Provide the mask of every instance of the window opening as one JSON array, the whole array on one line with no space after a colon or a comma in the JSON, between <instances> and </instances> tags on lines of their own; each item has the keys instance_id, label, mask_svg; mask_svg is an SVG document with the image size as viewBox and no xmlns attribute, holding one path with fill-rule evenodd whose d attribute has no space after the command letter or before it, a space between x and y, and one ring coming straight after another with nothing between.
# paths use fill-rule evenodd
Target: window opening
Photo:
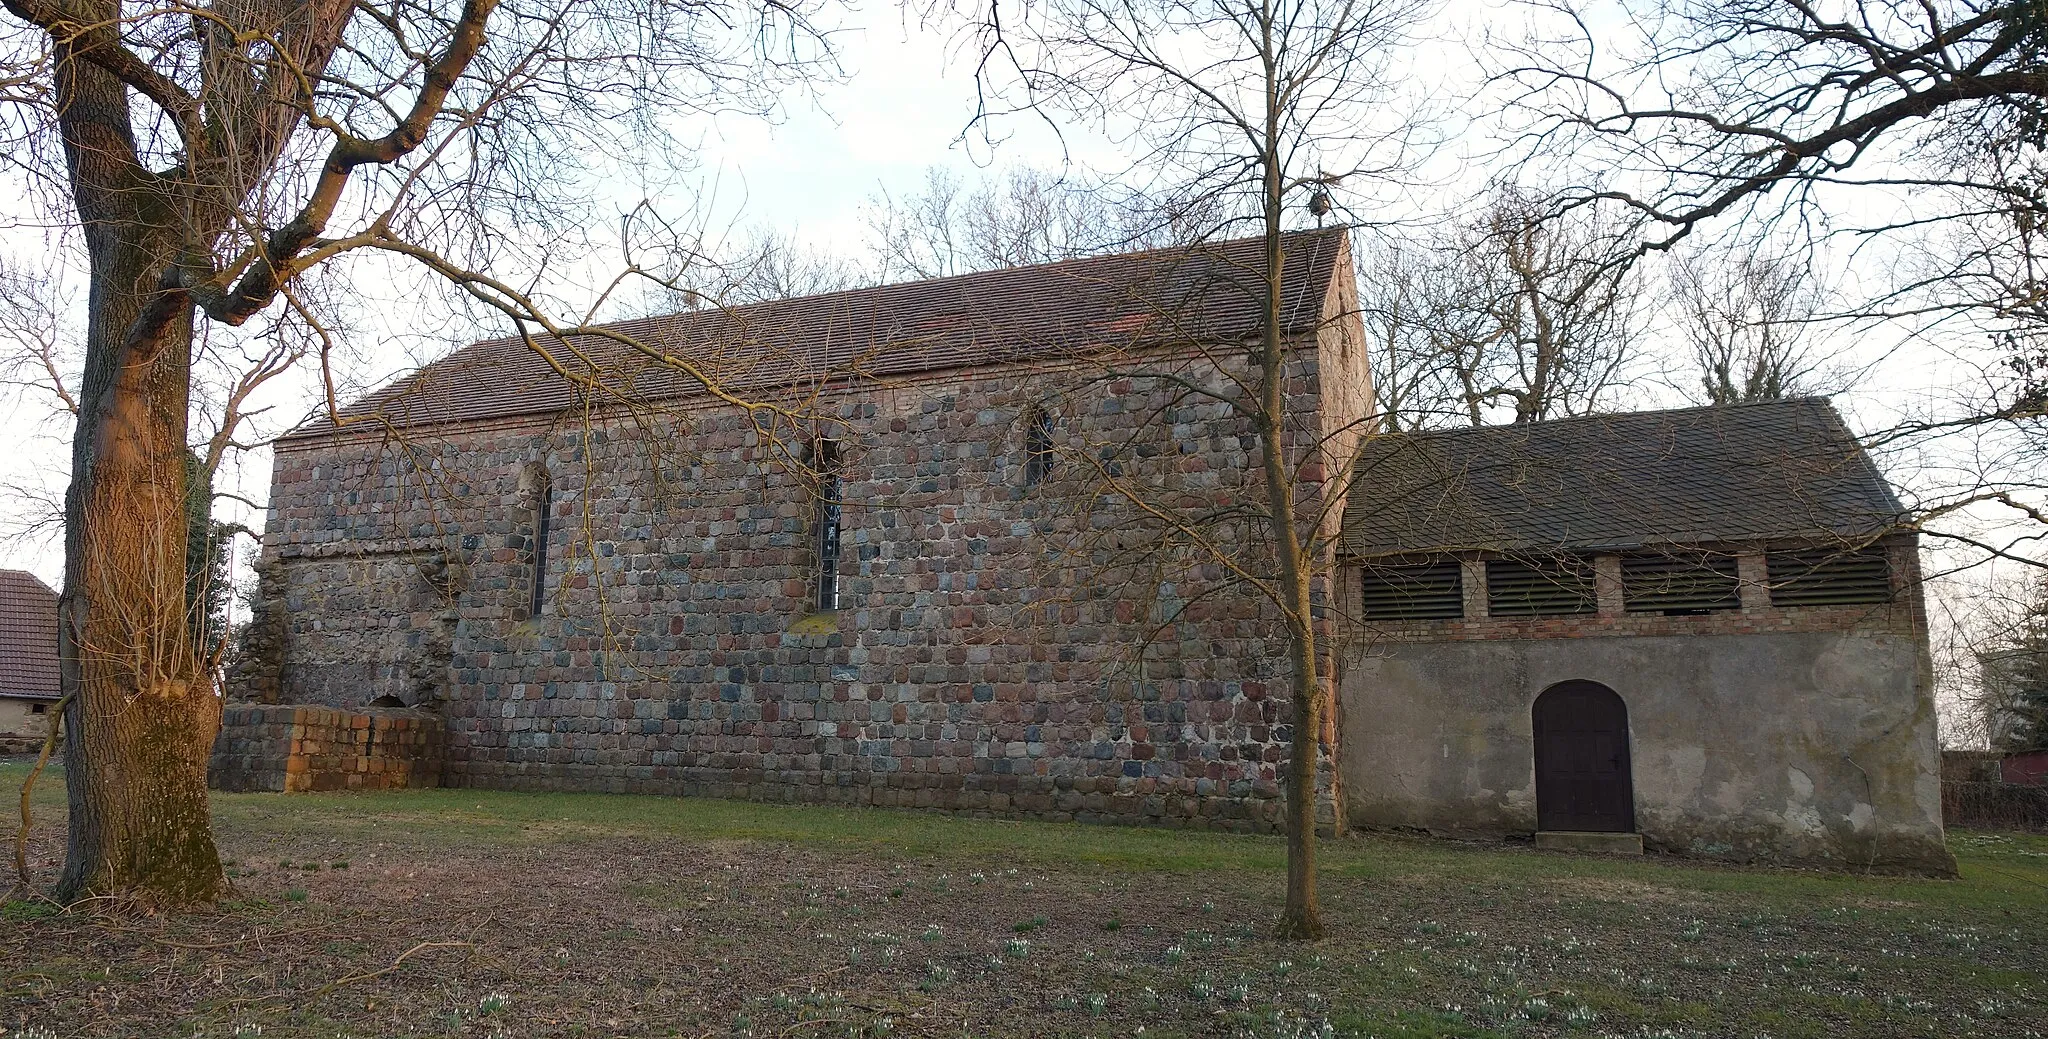
<instances>
[{"instance_id":1,"label":"window opening","mask_svg":"<svg viewBox=\"0 0 2048 1039\"><path fill-rule=\"evenodd\" d=\"M1025 479L1027 485L1035 485L1049 475L1053 466L1053 447L1054 419L1050 410L1034 405L1026 413L1026 458Z\"/></svg>"},{"instance_id":2,"label":"window opening","mask_svg":"<svg viewBox=\"0 0 2048 1039\"><path fill-rule=\"evenodd\" d=\"M1361 572L1362 600L1361 605L1362 617L1371 620L1462 619L1463 612L1462 567L1457 559L1448 559L1416 564L1366 566Z\"/></svg>"},{"instance_id":3,"label":"window opening","mask_svg":"<svg viewBox=\"0 0 2048 1039\"><path fill-rule=\"evenodd\" d=\"M532 579L530 591L530 615L540 615L545 602L553 494L551 485L542 489L540 502L534 522L534 538L530 553L532 561Z\"/></svg>"},{"instance_id":4,"label":"window opening","mask_svg":"<svg viewBox=\"0 0 2048 1039\"><path fill-rule=\"evenodd\" d=\"M814 523L817 539L818 572L815 605L820 612L839 609L838 567L841 548L842 504L837 440L821 439L815 443L813 463L816 479L816 507Z\"/></svg>"},{"instance_id":5,"label":"window opening","mask_svg":"<svg viewBox=\"0 0 2048 1039\"><path fill-rule=\"evenodd\" d=\"M1889 561L1882 547L1856 550L1832 549L1774 552L1767 554L1767 566L1772 604L1778 606L1801 606L1887 603L1891 598Z\"/></svg>"},{"instance_id":6,"label":"window opening","mask_svg":"<svg viewBox=\"0 0 2048 1039\"><path fill-rule=\"evenodd\" d=\"M1487 562L1488 602L1489 615L1503 617L1594 613L1597 608L1593 569L1584 559L1561 557L1552 559L1496 559Z\"/></svg>"},{"instance_id":7,"label":"window opening","mask_svg":"<svg viewBox=\"0 0 2048 1039\"><path fill-rule=\"evenodd\" d=\"M1739 576L1735 557L1721 554L1645 554L1622 556L1621 571L1625 608L1629 612L1695 615L1717 610L1731 610L1740 608Z\"/></svg>"}]
</instances>

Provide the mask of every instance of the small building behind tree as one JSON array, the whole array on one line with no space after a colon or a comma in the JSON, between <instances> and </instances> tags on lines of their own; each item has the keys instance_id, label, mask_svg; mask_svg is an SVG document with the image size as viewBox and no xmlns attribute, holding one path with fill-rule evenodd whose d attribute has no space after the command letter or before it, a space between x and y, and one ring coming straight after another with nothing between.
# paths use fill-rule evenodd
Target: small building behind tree
<instances>
[{"instance_id":1,"label":"small building behind tree","mask_svg":"<svg viewBox=\"0 0 2048 1039\"><path fill-rule=\"evenodd\" d=\"M1818 398L1375 437L1362 448L1350 489L1343 539L1342 778L1350 823L1451 833L1526 835L1563 846L1638 846L1736 860L1784 860L1945 871L1935 708L1915 538L1906 512L1830 404Z\"/></svg>"},{"instance_id":2,"label":"small building behind tree","mask_svg":"<svg viewBox=\"0 0 2048 1039\"><path fill-rule=\"evenodd\" d=\"M30 572L0 569L0 737L44 737L60 694L58 651L58 595Z\"/></svg>"}]
</instances>

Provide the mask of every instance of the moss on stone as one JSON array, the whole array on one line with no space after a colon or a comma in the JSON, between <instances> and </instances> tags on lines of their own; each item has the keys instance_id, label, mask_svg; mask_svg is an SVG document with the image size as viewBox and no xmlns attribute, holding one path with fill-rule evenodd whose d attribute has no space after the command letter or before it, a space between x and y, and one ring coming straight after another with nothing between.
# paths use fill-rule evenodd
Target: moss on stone
<instances>
[{"instance_id":1,"label":"moss on stone","mask_svg":"<svg viewBox=\"0 0 2048 1039\"><path fill-rule=\"evenodd\" d=\"M837 633L839 626L838 614L834 612L819 612L806 615L791 622L786 629L787 634L809 636L822 636Z\"/></svg>"}]
</instances>

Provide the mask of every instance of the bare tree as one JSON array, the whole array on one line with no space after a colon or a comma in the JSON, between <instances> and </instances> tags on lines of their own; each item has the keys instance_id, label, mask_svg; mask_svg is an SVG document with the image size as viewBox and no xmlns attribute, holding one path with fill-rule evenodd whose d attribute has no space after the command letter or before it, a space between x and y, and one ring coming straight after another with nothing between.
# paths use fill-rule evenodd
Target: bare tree
<instances>
[{"instance_id":1,"label":"bare tree","mask_svg":"<svg viewBox=\"0 0 2048 1039\"><path fill-rule=\"evenodd\" d=\"M1476 217L1450 223L1432 236L1371 252L1362 303L1380 324L1386 341L1377 380L1395 393L1381 404L1406 429L1440 425L1454 415L1475 426L1501 421L1526 422L1594 412L1615 405L1629 381L1647 315L1640 274L1619 260L1623 245L1615 227L1586 212L1548 213L1535 195L1509 186L1496 186Z\"/></svg>"},{"instance_id":2,"label":"bare tree","mask_svg":"<svg viewBox=\"0 0 2048 1039\"><path fill-rule=\"evenodd\" d=\"M900 196L882 192L870 200L862 214L868 238L864 255L848 257L800 240L796 235L759 227L722 241L698 231L673 235L679 244L656 274L646 307L649 314L780 300L894 281L922 280L1174 243L1184 220L1163 203L1076 172L1063 174L1020 166L971 182L943 166L928 168L922 189Z\"/></svg>"},{"instance_id":3,"label":"bare tree","mask_svg":"<svg viewBox=\"0 0 2048 1039\"><path fill-rule=\"evenodd\" d=\"M2030 0L1858 0L1825 7L1794 0L1688 1L1641 7L1644 19L1600 18L1601 39L1578 3L1553 3L1557 26L1518 49L1501 78L1522 88L1517 105L1536 115L1552 154L1576 156L1584 180L1572 198L1619 203L1651 225L1643 248L1663 251L1724 219L1793 220L1821 234L1838 225L1859 234L1918 235L1930 226L2003 226L1991 251L2009 247L2027 255L2045 204L2039 151L2048 140L2042 109L2048 90L2043 61L2048 25ZM1989 281L1944 303L2015 321L2038 295L2036 286ZM1829 198L1870 187L1912 198L1910 210L1878 212L1875 223L1837 224ZM1873 307L1912 306L1914 289L1940 286L1907 283L1871 300ZM1623 0L1606 13L1625 15L1637 6Z\"/></svg>"},{"instance_id":4,"label":"bare tree","mask_svg":"<svg viewBox=\"0 0 2048 1039\"><path fill-rule=\"evenodd\" d=\"M2023 572L1985 570L1943 578L1948 587L1935 597L1934 651L1938 685L1951 696L1943 717L1943 743L1960 747L1988 747L1995 750L2048 749L2048 600L2038 568L2017 568Z\"/></svg>"},{"instance_id":5,"label":"bare tree","mask_svg":"<svg viewBox=\"0 0 2048 1039\"><path fill-rule=\"evenodd\" d=\"M1021 165L973 183L942 167L929 168L922 190L899 198L885 193L873 199L864 214L873 266L880 280L935 278L983 270L1051 262L1080 256L1171 244L1180 240L1193 215L1171 204L1078 170L1061 173Z\"/></svg>"},{"instance_id":6,"label":"bare tree","mask_svg":"<svg viewBox=\"0 0 2048 1039\"><path fill-rule=\"evenodd\" d=\"M1837 392L1846 386L1845 377L1827 370L1828 360L1815 341L1824 298L1808 267L1751 253L1732 257L1696 250L1683 255L1672 267L1669 300L1672 316L1689 347L1697 380L1693 395L1703 403L1719 405Z\"/></svg>"},{"instance_id":7,"label":"bare tree","mask_svg":"<svg viewBox=\"0 0 2048 1039\"><path fill-rule=\"evenodd\" d=\"M1241 345L1198 344L1209 372L1201 381L1174 371L1152 371L1246 422L1258 447L1247 462L1257 477L1254 497L1220 501L1161 493L1126 482L1119 497L1134 503L1169 557L1217 568L1272 612L1283 631L1291 733L1285 777L1289 861L1287 902L1278 930L1286 938L1311 939L1323 933L1315 893L1315 834L1320 742L1330 712L1316 589L1327 570L1343 481L1323 478L1333 468L1344 473L1365 419L1336 430L1304 430L1290 419L1287 381L1296 370L1285 314L1289 294L1323 288L1288 283L1283 238L1296 205L1320 215L1340 209L1335 192L1379 187L1408 168L1415 124L1397 112L1394 64L1425 5L1414 0L1051 0L1017 12L995 4L981 25L985 73L994 78L994 60L1015 61L1016 81L996 79L997 87L1022 110L1059 110L1104 119L1142 153L1137 166L1211 218L1210 234L1243 227L1263 243L1241 278L1262 307L1256 338ZM1199 309L1167 318L1198 328Z\"/></svg>"},{"instance_id":8,"label":"bare tree","mask_svg":"<svg viewBox=\"0 0 2048 1039\"><path fill-rule=\"evenodd\" d=\"M187 467L195 351L269 321L297 332L281 357L257 347L251 379L301 355L327 356L315 275L354 253L411 261L527 327L558 337L578 323L551 319L544 298L484 272L537 238L543 259L560 241L545 234L585 203L578 176L627 137L659 155L663 111L771 107L775 76L804 61L804 8L567 1L483 0L421 5L286 0L228 3L182 0L140 8L103 0L0 0L10 22L0 42L0 115L13 148L84 240L90 273L66 523L66 564L60 632L71 827L60 897L107 895L166 905L210 901L225 883L210 831L204 773L221 712L188 581ZM236 394L229 390L207 450L235 441ZM711 383L690 361L639 343L647 358Z\"/></svg>"},{"instance_id":9,"label":"bare tree","mask_svg":"<svg viewBox=\"0 0 2048 1039\"><path fill-rule=\"evenodd\" d=\"M1862 335L1917 339L1942 352L1949 399L1923 405L1872 441L1898 454L1935 458L1920 504L1923 531L2026 566L2040 564L2028 545L2048 515L2037 480L2048 386L2043 380L2042 234L2047 208L2048 21L2033 0L1855 0L1822 6L1796 0L1556 1L1497 73L1530 167L1561 189L1552 208L1604 208L1625 214L1639 226L1638 255L1671 251L1687 241L1726 237L1796 249L1800 260L1821 264L1831 257L1853 267L1859 291L1830 308ZM1989 534L1957 531L1954 520L1996 512L2010 529Z\"/></svg>"},{"instance_id":10,"label":"bare tree","mask_svg":"<svg viewBox=\"0 0 2048 1039\"><path fill-rule=\"evenodd\" d=\"M737 306L803 297L875 284L875 279L858 262L800 239L797 234L758 227L730 240L711 241L699 233L672 237L665 262L651 268L640 312L649 317L718 306Z\"/></svg>"},{"instance_id":11,"label":"bare tree","mask_svg":"<svg viewBox=\"0 0 2048 1039\"><path fill-rule=\"evenodd\" d=\"M63 426L76 423L77 401L74 390L78 356L76 337L65 326L62 316L67 305L62 248L54 248L36 263L0 258L0 408L5 408L7 433L19 439L14 460L20 473L0 485L0 535L17 547L47 548L61 533L63 524L61 475L35 463L41 450L30 451L32 442L59 437Z\"/></svg>"},{"instance_id":12,"label":"bare tree","mask_svg":"<svg viewBox=\"0 0 2048 1039\"><path fill-rule=\"evenodd\" d=\"M723 266L722 275L707 289L710 297L733 305L794 298L858 287L873 283L873 279L854 261L801 241L795 235L761 231L743 249L739 258Z\"/></svg>"},{"instance_id":13,"label":"bare tree","mask_svg":"<svg viewBox=\"0 0 2048 1039\"><path fill-rule=\"evenodd\" d=\"M1360 250L1360 310L1367 329L1377 410L1388 432L1412 432L1459 422L1464 414L1446 378L1449 360L1457 355L1451 340L1463 338L1447 305L1455 296L1444 289L1452 268L1426 244L1373 235Z\"/></svg>"},{"instance_id":14,"label":"bare tree","mask_svg":"<svg viewBox=\"0 0 2048 1039\"><path fill-rule=\"evenodd\" d=\"M38 398L43 408L30 404L31 411L50 411L76 416L79 407L68 373L74 371L76 362L74 346L61 325L61 271L54 260L35 269L0 257L0 391L27 403Z\"/></svg>"},{"instance_id":15,"label":"bare tree","mask_svg":"<svg viewBox=\"0 0 2048 1039\"><path fill-rule=\"evenodd\" d=\"M1472 288L1489 321L1485 337L1464 343L1455 367L1465 404L1479 425L1482 407L1509 404L1517 423L1591 412L1604 405L1619 385L1640 330L1642 294L1628 267L1612 263L1614 231L1600 222L1545 214L1531 197L1510 188L1499 191L1482 224L1468 232L1464 253L1479 260Z\"/></svg>"},{"instance_id":16,"label":"bare tree","mask_svg":"<svg viewBox=\"0 0 2048 1039\"><path fill-rule=\"evenodd\" d=\"M1641 226L1638 252L1669 251L1686 241L1719 234L1801 245L1816 262L1825 243L1862 262L1868 291L1837 303L1833 317L1895 323L1906 335L1944 332L1955 353L1991 345L2002 357L1981 367L1988 393L1966 403L1962 421L2019 422L2040 414L2042 400L2027 377L2032 344L2047 329L2040 234L2048 227L2048 119L2048 22L2032 0L1857 0L1829 7L1788 0L1648 4L1617 0L1597 10L1567 0L1545 5L1556 18L1511 52L1497 80L1512 90L1511 108L1532 117L1530 159L1565 189L1556 206L1618 206Z\"/></svg>"}]
</instances>

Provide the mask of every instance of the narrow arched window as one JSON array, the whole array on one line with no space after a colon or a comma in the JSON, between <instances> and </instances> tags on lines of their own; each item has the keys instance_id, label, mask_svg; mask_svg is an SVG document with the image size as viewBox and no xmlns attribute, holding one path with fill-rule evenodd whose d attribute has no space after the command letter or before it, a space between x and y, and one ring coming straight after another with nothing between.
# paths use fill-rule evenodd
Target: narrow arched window
<instances>
[{"instance_id":1,"label":"narrow arched window","mask_svg":"<svg viewBox=\"0 0 2048 1039\"><path fill-rule=\"evenodd\" d=\"M1028 486L1037 484L1050 474L1054 463L1053 448L1054 418L1050 411L1038 405L1032 405L1025 413L1025 481Z\"/></svg>"},{"instance_id":2,"label":"narrow arched window","mask_svg":"<svg viewBox=\"0 0 2048 1039\"><path fill-rule=\"evenodd\" d=\"M815 475L814 529L816 534L816 551L817 571L815 606L820 612L839 609L838 571L841 547L842 511L838 441L830 439L818 439L813 446L813 468Z\"/></svg>"},{"instance_id":3,"label":"narrow arched window","mask_svg":"<svg viewBox=\"0 0 2048 1039\"><path fill-rule=\"evenodd\" d=\"M539 616L545 604L553 493L551 482L545 469L535 465L529 472L529 492L534 503L531 522L532 538L528 551L530 574L528 616Z\"/></svg>"}]
</instances>

